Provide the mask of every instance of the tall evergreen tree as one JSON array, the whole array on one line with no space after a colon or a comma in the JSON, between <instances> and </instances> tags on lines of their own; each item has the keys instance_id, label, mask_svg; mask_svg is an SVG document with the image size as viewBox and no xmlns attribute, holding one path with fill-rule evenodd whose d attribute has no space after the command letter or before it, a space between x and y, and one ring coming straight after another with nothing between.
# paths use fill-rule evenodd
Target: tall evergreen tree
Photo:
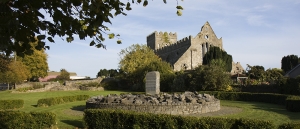
<instances>
[{"instance_id":1,"label":"tall evergreen tree","mask_svg":"<svg viewBox=\"0 0 300 129\"><path fill-rule=\"evenodd\" d=\"M203 64L206 65L210 64L212 60L216 60L219 59L223 61L225 63L224 68L227 72L230 72L232 68L232 57L229 53L228 55L227 52L222 50L218 47L213 46L211 47L210 47L209 51L204 55L203 60Z\"/></svg>"},{"instance_id":2,"label":"tall evergreen tree","mask_svg":"<svg viewBox=\"0 0 300 129\"><path fill-rule=\"evenodd\" d=\"M299 60L298 56L296 55L286 55L288 56L284 56L281 61L281 69L286 73L292 69L300 63Z\"/></svg>"}]
</instances>

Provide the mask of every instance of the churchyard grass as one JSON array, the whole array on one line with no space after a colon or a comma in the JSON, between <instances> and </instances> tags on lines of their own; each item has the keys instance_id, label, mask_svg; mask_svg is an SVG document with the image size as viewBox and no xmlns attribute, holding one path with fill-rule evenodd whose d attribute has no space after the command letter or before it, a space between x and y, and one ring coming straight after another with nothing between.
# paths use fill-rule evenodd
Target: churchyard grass
<instances>
[{"instance_id":1,"label":"churchyard grass","mask_svg":"<svg viewBox=\"0 0 300 129\"><path fill-rule=\"evenodd\" d=\"M224 106L235 107L242 108L242 112L237 113L229 115L222 116L220 117L235 118L239 118L256 119L265 120L273 122L275 125L279 125L285 123L292 122L296 122L300 123L300 112L291 112L286 110L285 107L285 106L280 105L272 104L257 102L234 101L223 100L221 100L221 105Z\"/></svg>"},{"instance_id":2,"label":"churchyard grass","mask_svg":"<svg viewBox=\"0 0 300 129\"><path fill-rule=\"evenodd\" d=\"M10 91L0 91L0 99L23 99L25 102L24 107L20 109L15 109L18 110L28 112L32 111L36 111L41 112L39 111L54 112L57 116L57 128L84 128L83 123L83 112L82 112L85 108L85 101L79 101L62 104L52 106L48 107L38 107L36 106L38 99L44 98L55 97L67 96L80 95L88 95L92 96L112 94L116 94L125 93L122 91L61 91L49 92L27 93L10 93ZM300 122L300 112L290 112L286 110L284 106L277 105L271 104L254 102L234 101L221 100L221 105L231 107L237 107L242 109L242 111L234 114L219 116L215 116L218 117L237 118L258 119L271 121L278 125L289 122Z\"/></svg>"},{"instance_id":3,"label":"churchyard grass","mask_svg":"<svg viewBox=\"0 0 300 129\"><path fill-rule=\"evenodd\" d=\"M88 95L93 96L102 95L115 94L126 93L122 91L58 91L48 92L26 93L10 93L10 91L1 91L0 94L0 99L23 99L24 101L24 107L20 109L16 109L16 110L28 112L34 111L41 112L41 111L52 112L56 114L57 116L57 127L60 128L74 128L76 127L83 128L83 112L82 112L85 108L85 102L87 101L79 101L62 104L52 106L48 107L36 107L38 99L44 98L57 97L67 96L82 95Z\"/></svg>"}]
</instances>

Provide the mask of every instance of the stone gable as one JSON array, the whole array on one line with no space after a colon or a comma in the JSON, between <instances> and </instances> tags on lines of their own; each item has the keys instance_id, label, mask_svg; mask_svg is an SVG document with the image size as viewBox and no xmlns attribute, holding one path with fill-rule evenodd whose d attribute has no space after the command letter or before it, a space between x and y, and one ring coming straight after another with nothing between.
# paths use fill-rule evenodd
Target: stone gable
<instances>
[{"instance_id":1,"label":"stone gable","mask_svg":"<svg viewBox=\"0 0 300 129\"><path fill-rule=\"evenodd\" d=\"M156 32L156 31L151 34L147 36L147 46L154 50L155 53L163 60L171 64L174 70L175 71L186 70L190 70L202 64L203 58L204 56L211 46L215 46L220 48L224 51L223 45L222 38L218 38L214 32L212 28L207 21L201 28L200 32L194 37L193 36L189 36L177 41L177 33ZM232 73L239 73L241 69L244 70L240 65L233 65L233 69ZM237 64L234 61L233 64Z\"/></svg>"}]
</instances>

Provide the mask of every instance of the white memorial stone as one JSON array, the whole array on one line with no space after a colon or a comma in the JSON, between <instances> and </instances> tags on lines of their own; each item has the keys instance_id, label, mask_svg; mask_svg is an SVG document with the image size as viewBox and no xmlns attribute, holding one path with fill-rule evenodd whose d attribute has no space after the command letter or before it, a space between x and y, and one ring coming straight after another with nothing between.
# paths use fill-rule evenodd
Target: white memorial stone
<instances>
[{"instance_id":1,"label":"white memorial stone","mask_svg":"<svg viewBox=\"0 0 300 129\"><path fill-rule=\"evenodd\" d=\"M155 94L159 94L160 92L160 73L157 71L151 71L153 72L148 72L146 75L146 86L145 91L146 89L146 94L154 95Z\"/></svg>"}]
</instances>

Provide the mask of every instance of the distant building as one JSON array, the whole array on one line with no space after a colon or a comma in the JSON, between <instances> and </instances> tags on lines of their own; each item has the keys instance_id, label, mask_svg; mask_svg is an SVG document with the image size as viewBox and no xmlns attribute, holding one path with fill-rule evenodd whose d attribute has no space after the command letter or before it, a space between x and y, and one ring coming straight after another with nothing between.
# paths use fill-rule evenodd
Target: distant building
<instances>
[{"instance_id":1,"label":"distant building","mask_svg":"<svg viewBox=\"0 0 300 129\"><path fill-rule=\"evenodd\" d=\"M39 78L39 82L46 82L51 79L54 78L56 78L59 74L60 76L60 72L55 72L51 71L53 72L48 72L48 75L47 76L43 78ZM69 72L70 74L70 79L71 77L72 76L76 76L78 75L74 72Z\"/></svg>"},{"instance_id":2,"label":"distant building","mask_svg":"<svg viewBox=\"0 0 300 129\"><path fill-rule=\"evenodd\" d=\"M291 70L285 74L285 77L295 78L300 75L300 64L299 64Z\"/></svg>"},{"instance_id":3,"label":"distant building","mask_svg":"<svg viewBox=\"0 0 300 129\"><path fill-rule=\"evenodd\" d=\"M212 28L207 21L202 27L200 32L194 37L190 36L177 41L177 33L158 32L156 31L151 34L147 37L147 46L154 50L155 53L163 60L171 64L174 70L175 71L186 70L190 70L200 65L202 65L204 56L210 47L214 46L218 47L222 50L224 50L223 45L222 38L217 38L217 37ZM237 74L241 74L245 71L238 61L237 63L232 62L232 68L231 75Z\"/></svg>"}]
</instances>

